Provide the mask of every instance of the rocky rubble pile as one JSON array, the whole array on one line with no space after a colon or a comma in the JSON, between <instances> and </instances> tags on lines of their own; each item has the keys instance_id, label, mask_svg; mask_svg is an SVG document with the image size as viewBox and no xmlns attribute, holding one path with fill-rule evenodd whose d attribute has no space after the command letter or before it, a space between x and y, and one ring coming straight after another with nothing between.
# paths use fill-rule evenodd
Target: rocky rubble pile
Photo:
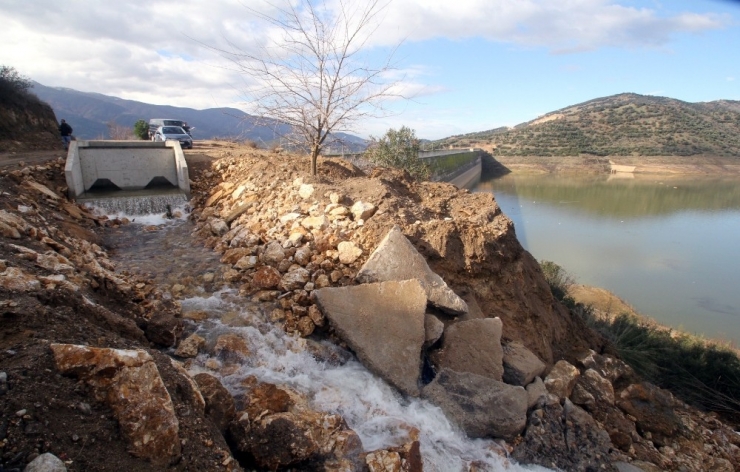
<instances>
[{"instance_id":1,"label":"rocky rubble pile","mask_svg":"<svg viewBox=\"0 0 740 472\"><path fill-rule=\"evenodd\" d=\"M437 405L470 437L498 438L499 452L521 462L568 470L736 470L740 465L739 435L712 415L702 414L637 378L625 364L605 352L602 342L553 299L535 261L518 244L512 226L490 195L469 193L444 184L412 182L403 172L380 170L368 177L344 162L324 161L320 178L307 181L289 156L251 154L221 159L192 179L195 235L220 254L223 267L171 287L161 287L116 269L99 237L127 222L99 218L63 198L62 162L0 172L0 337L0 465L9 471L29 463L47 463L76 470L239 470L244 466L263 469L404 471L421 470L424 458L417 429L404 428L405 444L369 452L339 414L313 410L308 399L291 387L261 382L253 376L239 381L245 393L234 396L218 378L234 371L257 348L235 333L222 334L211 344L191 331L208 315L183 311L174 298L190 293L198 283L227 283L262 306L270 319L292 335L306 337L305 347L340 364L347 360L312 341L327 338L350 348L367 367L405 395L425 398ZM191 368L198 354L207 356L206 371Z\"/></svg>"},{"instance_id":2,"label":"rocky rubble pile","mask_svg":"<svg viewBox=\"0 0 740 472\"><path fill-rule=\"evenodd\" d=\"M442 408L470 437L498 437L516 460L567 470L732 470L740 464L739 435L711 415L704 415L675 400L670 393L640 381L622 361L587 348L593 335L545 292L541 273L531 266L530 256L516 243L511 224L489 195L470 194L445 184L415 183L402 173L385 170L366 177L346 163L326 161L327 173L308 183L287 159L244 156L217 161L206 177L208 192L200 195L196 212L197 232L231 267L226 277L247 297L273 304L272 319L299 336L328 335L349 346L367 367L406 395L425 397ZM433 378L423 378L423 364L431 366ZM456 286L465 299L459 298L444 280Z\"/></svg>"}]
</instances>

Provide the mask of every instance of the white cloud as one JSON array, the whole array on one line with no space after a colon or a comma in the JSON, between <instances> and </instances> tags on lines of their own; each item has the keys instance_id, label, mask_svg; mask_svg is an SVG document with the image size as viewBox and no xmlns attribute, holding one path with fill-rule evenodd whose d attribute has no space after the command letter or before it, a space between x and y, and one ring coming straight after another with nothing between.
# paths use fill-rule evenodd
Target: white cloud
<instances>
[{"instance_id":1,"label":"white cloud","mask_svg":"<svg viewBox=\"0 0 740 472\"><path fill-rule=\"evenodd\" d=\"M0 64L12 65L21 73L46 85L66 87L155 103L201 108L236 105L249 82L216 49L251 50L266 34L265 24L254 23L255 13L244 7L259 9L271 8L268 3L255 0L222 0L215 2L188 0L128 0L124 2L105 2L90 0L67 0L63 2L48 0L2 0L0 6L3 27L0 31ZM685 13L671 16L652 9L623 6L612 0L394 0L383 13L383 21L373 39L379 45L392 45L404 38L412 42L441 37L455 40L474 37L532 47L544 47L556 52L591 50L602 47L652 47L665 45L675 34L702 32L723 27L728 19L714 14ZM403 70L405 75L399 86L404 95L422 96L443 93L445 89L434 84L434 75L420 67Z\"/></svg>"}]
</instances>

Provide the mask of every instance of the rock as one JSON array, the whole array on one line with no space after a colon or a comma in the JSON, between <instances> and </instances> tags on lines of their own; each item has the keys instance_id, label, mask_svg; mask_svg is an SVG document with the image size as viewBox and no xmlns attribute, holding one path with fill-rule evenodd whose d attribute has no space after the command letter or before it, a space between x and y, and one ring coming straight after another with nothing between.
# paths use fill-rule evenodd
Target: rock
<instances>
[{"instance_id":1,"label":"rock","mask_svg":"<svg viewBox=\"0 0 740 472\"><path fill-rule=\"evenodd\" d=\"M361 220L365 221L374 215L377 209L373 204L366 202L358 201L353 204L350 210L352 214L355 221Z\"/></svg>"},{"instance_id":2,"label":"rock","mask_svg":"<svg viewBox=\"0 0 740 472\"><path fill-rule=\"evenodd\" d=\"M467 372L458 372L448 369L442 369L432 382L422 389L422 396L441 408L449 419L459 425L470 438L493 437L511 440L526 428L527 394L524 388L508 385L496 380Z\"/></svg>"},{"instance_id":3,"label":"rock","mask_svg":"<svg viewBox=\"0 0 740 472\"><path fill-rule=\"evenodd\" d=\"M580 375L579 371L576 367L564 360L560 360L555 365L544 381L546 387L548 391L562 399L569 397Z\"/></svg>"},{"instance_id":4,"label":"rock","mask_svg":"<svg viewBox=\"0 0 740 472\"><path fill-rule=\"evenodd\" d=\"M267 264L276 264L282 261L286 258L285 252L281 244L277 241L271 241L265 248L261 256L262 261Z\"/></svg>"},{"instance_id":5,"label":"rock","mask_svg":"<svg viewBox=\"0 0 740 472\"><path fill-rule=\"evenodd\" d=\"M209 226L211 233L217 236L222 236L226 234L229 230L229 226L225 221L218 219L213 219L209 221Z\"/></svg>"},{"instance_id":6,"label":"rock","mask_svg":"<svg viewBox=\"0 0 740 472\"><path fill-rule=\"evenodd\" d=\"M278 287L281 281L281 276L278 270L270 266L263 266L255 271L252 280L252 284L256 287L262 289L273 289Z\"/></svg>"},{"instance_id":7,"label":"rock","mask_svg":"<svg viewBox=\"0 0 740 472\"><path fill-rule=\"evenodd\" d=\"M432 361L441 369L445 368L460 372L467 372L501 381L504 370L502 362L503 352L500 342L502 329L502 321L498 318L486 318L484 319L473 319L448 326L444 334L441 349L432 355Z\"/></svg>"},{"instance_id":8,"label":"rock","mask_svg":"<svg viewBox=\"0 0 740 472\"><path fill-rule=\"evenodd\" d=\"M196 381L184 367L182 364L173 358L170 358L170 363L175 370L179 373L179 377L177 377L175 389L177 389L178 396L188 404L197 412L202 415L205 414L205 401Z\"/></svg>"},{"instance_id":9,"label":"rock","mask_svg":"<svg viewBox=\"0 0 740 472\"><path fill-rule=\"evenodd\" d=\"M13 239L21 239L21 233L15 228L10 226L4 222L0 221L0 237L8 238Z\"/></svg>"},{"instance_id":10,"label":"rock","mask_svg":"<svg viewBox=\"0 0 740 472\"><path fill-rule=\"evenodd\" d=\"M215 376L205 373L201 373L193 376L205 401L205 413L214 423L223 434L226 431L230 423L236 417L236 411L234 399L228 391Z\"/></svg>"},{"instance_id":11,"label":"rock","mask_svg":"<svg viewBox=\"0 0 740 472\"><path fill-rule=\"evenodd\" d=\"M614 405L615 401L615 396L613 387L610 381L602 377L595 369L587 369L579 378L573 391L570 397L574 403L583 407L587 410L592 412L598 408L607 405Z\"/></svg>"},{"instance_id":12,"label":"rock","mask_svg":"<svg viewBox=\"0 0 740 472\"><path fill-rule=\"evenodd\" d=\"M24 472L67 472L67 469L63 461L51 453L45 453L38 456L25 467Z\"/></svg>"},{"instance_id":13,"label":"rock","mask_svg":"<svg viewBox=\"0 0 740 472\"><path fill-rule=\"evenodd\" d=\"M421 351L425 336L424 317L426 306L426 295L417 280L406 280L337 288L324 288L314 291L318 306L334 327L338 335L349 345L366 367L406 394L418 397L421 366Z\"/></svg>"},{"instance_id":14,"label":"rock","mask_svg":"<svg viewBox=\"0 0 740 472\"><path fill-rule=\"evenodd\" d=\"M10 228L16 229L19 233L19 237L13 239L19 239L20 233L24 233L32 227L21 217L12 213L10 213L5 210L0 209L0 223L1 223Z\"/></svg>"},{"instance_id":15,"label":"rock","mask_svg":"<svg viewBox=\"0 0 740 472\"><path fill-rule=\"evenodd\" d=\"M310 272L303 267L292 270L284 275L281 280L281 284L285 290L298 290L303 288L305 284L309 282L310 278Z\"/></svg>"},{"instance_id":16,"label":"rock","mask_svg":"<svg viewBox=\"0 0 740 472\"><path fill-rule=\"evenodd\" d=\"M541 409L536 409L530 413L527 429L522 441L517 445L512 453L512 457L520 463L535 464L550 468L569 471L608 470L607 465L617 460L626 460L626 457L615 453L608 435L589 414L566 399L563 407L559 402L549 403Z\"/></svg>"},{"instance_id":17,"label":"rock","mask_svg":"<svg viewBox=\"0 0 740 472\"><path fill-rule=\"evenodd\" d=\"M294 404L294 402L289 394L284 390L273 384L267 383L261 383L253 388L249 393L248 398L248 403L245 410L251 418L256 418L265 412L274 413L287 412Z\"/></svg>"},{"instance_id":18,"label":"rock","mask_svg":"<svg viewBox=\"0 0 740 472\"><path fill-rule=\"evenodd\" d=\"M637 419L636 424L640 430L666 436L672 436L678 432L681 427L681 421L674 411L675 401L670 393L646 382L638 384L633 384L622 390L617 401L618 408Z\"/></svg>"},{"instance_id":19,"label":"rock","mask_svg":"<svg viewBox=\"0 0 740 472\"><path fill-rule=\"evenodd\" d=\"M283 244L283 248L299 247L304 237L303 233L299 232L294 232L289 235L287 240Z\"/></svg>"},{"instance_id":20,"label":"rock","mask_svg":"<svg viewBox=\"0 0 740 472\"><path fill-rule=\"evenodd\" d=\"M444 311L454 314L463 314L467 312L467 304L451 290L443 280L430 269L423 256L417 252L413 246L403 234L398 226L394 226L380 243L357 274L356 279L362 283L415 279L419 280L425 290L429 302Z\"/></svg>"},{"instance_id":21,"label":"rock","mask_svg":"<svg viewBox=\"0 0 740 472\"><path fill-rule=\"evenodd\" d=\"M352 264L362 255L363 251L359 248L352 242L346 241L338 243L339 261L344 264Z\"/></svg>"},{"instance_id":22,"label":"rock","mask_svg":"<svg viewBox=\"0 0 740 472\"><path fill-rule=\"evenodd\" d=\"M342 196L339 194L335 192L331 192L329 197L332 204L339 204L342 200Z\"/></svg>"},{"instance_id":23,"label":"rock","mask_svg":"<svg viewBox=\"0 0 740 472\"><path fill-rule=\"evenodd\" d=\"M322 230L328 227L330 223L328 219L325 215L315 216L317 217L310 216L302 220L301 225L305 228L309 230L313 229Z\"/></svg>"},{"instance_id":24,"label":"rock","mask_svg":"<svg viewBox=\"0 0 740 472\"><path fill-rule=\"evenodd\" d=\"M231 362L238 362L249 355L250 351L246 342L244 339L236 334L228 333L223 335L219 336L214 347L214 353L223 360Z\"/></svg>"},{"instance_id":25,"label":"rock","mask_svg":"<svg viewBox=\"0 0 740 472\"><path fill-rule=\"evenodd\" d=\"M389 471L408 472L423 472L423 461L421 455L419 441L415 440L402 446L383 450L379 450L370 452L366 455L365 462L370 472L385 472Z\"/></svg>"},{"instance_id":26,"label":"rock","mask_svg":"<svg viewBox=\"0 0 740 472\"><path fill-rule=\"evenodd\" d=\"M300 265L304 266L310 262L311 258L311 248L308 246L304 246L297 249L293 257L295 262Z\"/></svg>"},{"instance_id":27,"label":"rock","mask_svg":"<svg viewBox=\"0 0 740 472\"><path fill-rule=\"evenodd\" d=\"M221 263L233 265L237 263L241 258L251 255L251 249L247 248L240 247L227 250L221 258Z\"/></svg>"},{"instance_id":28,"label":"rock","mask_svg":"<svg viewBox=\"0 0 740 472\"><path fill-rule=\"evenodd\" d=\"M286 224L290 222L294 221L303 216L299 213L291 212L293 213L288 213L280 217L279 219L281 223Z\"/></svg>"},{"instance_id":29,"label":"rock","mask_svg":"<svg viewBox=\"0 0 740 472\"><path fill-rule=\"evenodd\" d=\"M145 335L149 341L164 347L170 347L175 345L182 334L183 330L183 324L181 319L176 318L172 315L167 313L158 313L151 318L146 324Z\"/></svg>"},{"instance_id":30,"label":"rock","mask_svg":"<svg viewBox=\"0 0 740 472\"><path fill-rule=\"evenodd\" d=\"M323 314L319 308L315 305L311 305L308 309L308 316L317 327L323 327L325 323L325 318Z\"/></svg>"},{"instance_id":31,"label":"rock","mask_svg":"<svg viewBox=\"0 0 740 472\"><path fill-rule=\"evenodd\" d=\"M165 467L180 456L179 424L171 399L151 356L143 350L130 350L95 348L65 344L50 344L56 366L62 373L76 375L91 386L97 399L106 402L113 411L133 455L146 459L159 466Z\"/></svg>"},{"instance_id":32,"label":"rock","mask_svg":"<svg viewBox=\"0 0 740 472\"><path fill-rule=\"evenodd\" d=\"M441 337L444 331L444 323L435 316L430 314L425 314L425 338L424 347L427 348L436 343Z\"/></svg>"},{"instance_id":33,"label":"rock","mask_svg":"<svg viewBox=\"0 0 740 472\"><path fill-rule=\"evenodd\" d=\"M540 377L536 377L533 382L526 386L526 389L528 397L528 409L532 408L539 403L542 398L547 396L548 394L547 390L544 383Z\"/></svg>"},{"instance_id":34,"label":"rock","mask_svg":"<svg viewBox=\"0 0 740 472\"><path fill-rule=\"evenodd\" d=\"M7 267L0 275L0 287L1 287L10 292L14 291L19 292L26 292L41 289L41 284L37 278L30 274L28 274L19 268L13 267Z\"/></svg>"},{"instance_id":35,"label":"rock","mask_svg":"<svg viewBox=\"0 0 740 472\"><path fill-rule=\"evenodd\" d=\"M192 358L196 357L200 349L205 346L205 339L200 336L196 334L192 334L187 338L180 343L176 350L174 354L179 357L188 358Z\"/></svg>"},{"instance_id":36,"label":"rock","mask_svg":"<svg viewBox=\"0 0 740 472\"><path fill-rule=\"evenodd\" d=\"M301 184L298 191L300 197L305 200L309 198L313 195L314 191L314 189L313 185L309 184Z\"/></svg>"},{"instance_id":37,"label":"rock","mask_svg":"<svg viewBox=\"0 0 740 472\"><path fill-rule=\"evenodd\" d=\"M617 381L624 378L631 379L636 379L636 376L632 368L622 361L610 356L600 355L591 349L587 354L578 359L579 363L586 369L594 369L603 377L609 380L612 384Z\"/></svg>"},{"instance_id":38,"label":"rock","mask_svg":"<svg viewBox=\"0 0 740 472\"><path fill-rule=\"evenodd\" d=\"M237 261L234 265L235 268L241 270L248 270L253 268L257 265L258 261L258 257L253 255L249 255L243 257Z\"/></svg>"},{"instance_id":39,"label":"rock","mask_svg":"<svg viewBox=\"0 0 740 472\"><path fill-rule=\"evenodd\" d=\"M530 351L520 342L514 341L503 346L503 365L504 371L503 378L504 382L513 385L528 386L536 376L541 376L547 366L537 356Z\"/></svg>"}]
</instances>

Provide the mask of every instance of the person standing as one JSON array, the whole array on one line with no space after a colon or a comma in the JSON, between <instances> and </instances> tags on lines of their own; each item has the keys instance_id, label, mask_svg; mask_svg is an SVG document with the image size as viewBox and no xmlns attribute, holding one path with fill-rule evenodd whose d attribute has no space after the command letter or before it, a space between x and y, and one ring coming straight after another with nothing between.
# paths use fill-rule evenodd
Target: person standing
<instances>
[{"instance_id":1,"label":"person standing","mask_svg":"<svg viewBox=\"0 0 740 472\"><path fill-rule=\"evenodd\" d=\"M59 127L59 129L65 150L68 150L69 144L71 142L73 129L63 118Z\"/></svg>"}]
</instances>

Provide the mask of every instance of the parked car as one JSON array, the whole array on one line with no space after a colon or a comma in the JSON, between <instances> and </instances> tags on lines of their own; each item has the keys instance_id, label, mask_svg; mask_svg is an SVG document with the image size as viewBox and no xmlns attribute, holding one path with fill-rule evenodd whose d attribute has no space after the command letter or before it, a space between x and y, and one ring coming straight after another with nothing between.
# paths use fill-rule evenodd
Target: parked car
<instances>
[{"instance_id":1,"label":"parked car","mask_svg":"<svg viewBox=\"0 0 740 472\"><path fill-rule=\"evenodd\" d=\"M161 142L169 140L175 140L179 141L182 147L192 149L193 143L191 136L180 126L160 126L154 134L153 141L157 142Z\"/></svg>"},{"instance_id":2,"label":"parked car","mask_svg":"<svg viewBox=\"0 0 740 472\"><path fill-rule=\"evenodd\" d=\"M181 120L171 119L149 119L149 136L152 141L154 141L154 136L158 128L165 126L178 126L182 128L186 133L192 137L192 130L196 128L189 126L187 122Z\"/></svg>"}]
</instances>

